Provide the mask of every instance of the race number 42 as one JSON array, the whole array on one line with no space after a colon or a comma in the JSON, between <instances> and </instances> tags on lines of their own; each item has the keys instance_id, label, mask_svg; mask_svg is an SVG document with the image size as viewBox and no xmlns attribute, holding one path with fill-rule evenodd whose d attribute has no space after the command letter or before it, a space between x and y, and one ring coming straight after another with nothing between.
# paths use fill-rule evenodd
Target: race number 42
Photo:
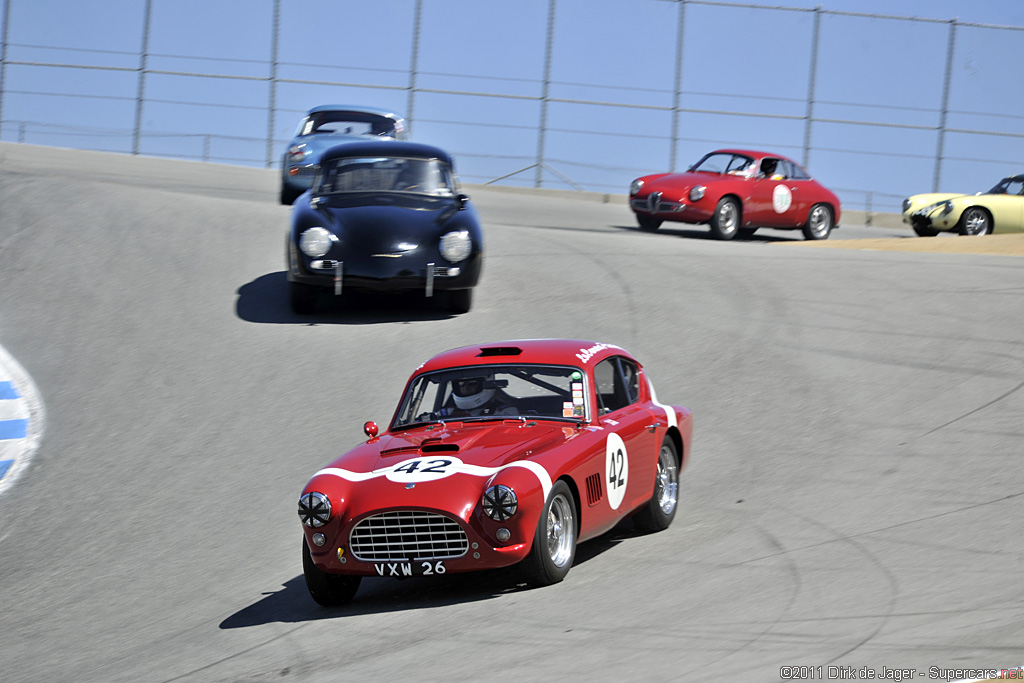
<instances>
[{"instance_id":1,"label":"race number 42","mask_svg":"<svg viewBox=\"0 0 1024 683\"><path fill-rule=\"evenodd\" d=\"M613 510L617 510L621 504L624 497L628 478L629 465L627 452L624 442L618 434L613 433L608 436L606 447L605 478L607 488L609 505Z\"/></svg>"}]
</instances>

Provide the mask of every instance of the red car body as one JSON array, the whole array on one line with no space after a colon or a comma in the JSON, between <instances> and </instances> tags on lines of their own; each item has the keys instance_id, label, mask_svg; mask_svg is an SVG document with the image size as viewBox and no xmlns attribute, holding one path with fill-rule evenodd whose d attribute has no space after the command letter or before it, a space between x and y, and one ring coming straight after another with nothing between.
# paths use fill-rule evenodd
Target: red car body
<instances>
[{"instance_id":1,"label":"red car body","mask_svg":"<svg viewBox=\"0 0 1024 683\"><path fill-rule=\"evenodd\" d=\"M808 240L826 239L839 222L841 207L836 195L816 181L796 162L779 155L740 149L722 149L709 153L686 172L652 174L634 180L630 189L629 204L643 230L657 229L665 221L710 225L713 237L729 240L739 234L751 234L759 227L782 229L801 229Z\"/></svg>"},{"instance_id":2,"label":"red car body","mask_svg":"<svg viewBox=\"0 0 1024 683\"><path fill-rule=\"evenodd\" d=\"M644 369L628 352L614 345L576 340L526 340L465 347L448 351L428 360L415 371L389 428L381 434L372 422L364 425L369 439L315 474L300 495L299 514L304 526L304 569L311 596L323 605L343 604L353 597L360 577L417 575L475 571L523 563L533 584L560 582L571 565L576 543L597 537L632 515L653 530L667 527L676 511L678 474L689 460L693 418L687 408L659 403ZM480 376L489 377L492 388L515 403L494 414L456 415L453 391Z\"/></svg>"}]
</instances>

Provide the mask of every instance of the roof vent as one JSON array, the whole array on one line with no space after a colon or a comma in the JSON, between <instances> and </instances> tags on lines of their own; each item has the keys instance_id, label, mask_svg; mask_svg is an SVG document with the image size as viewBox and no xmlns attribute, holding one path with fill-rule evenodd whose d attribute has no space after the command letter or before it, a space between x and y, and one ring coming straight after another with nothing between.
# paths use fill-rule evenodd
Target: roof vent
<instances>
[{"instance_id":1,"label":"roof vent","mask_svg":"<svg viewBox=\"0 0 1024 683\"><path fill-rule=\"evenodd\" d=\"M480 357L503 356L516 356L522 354L522 349L518 347L483 347L478 355Z\"/></svg>"}]
</instances>

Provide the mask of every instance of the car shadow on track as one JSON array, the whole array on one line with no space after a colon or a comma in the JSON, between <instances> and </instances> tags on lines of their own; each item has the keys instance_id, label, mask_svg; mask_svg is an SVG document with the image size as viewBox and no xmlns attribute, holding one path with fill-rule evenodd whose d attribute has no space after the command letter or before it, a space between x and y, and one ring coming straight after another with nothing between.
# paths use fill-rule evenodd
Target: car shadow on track
<instances>
[{"instance_id":1,"label":"car shadow on track","mask_svg":"<svg viewBox=\"0 0 1024 683\"><path fill-rule=\"evenodd\" d=\"M288 288L285 271L280 271L263 275L237 289L236 313L238 317L249 322L269 324L298 324L302 325L323 324L358 325L435 320L442 320L456 317L451 312L442 309L432 300L425 297L421 293L407 294L381 294L357 292L347 292L338 300L332 300L329 295L324 297L315 313L307 315L296 314L290 308L288 301Z\"/></svg>"},{"instance_id":2,"label":"car shadow on track","mask_svg":"<svg viewBox=\"0 0 1024 683\"><path fill-rule=\"evenodd\" d=\"M296 623L343 617L442 607L497 598L503 595L542 589L529 586L522 577L517 566L477 572L397 579L371 577L363 580L352 603L343 607L325 608L316 604L309 595L302 574L283 583L281 590L265 593L261 599L231 615L219 624L221 629L243 628L277 622ZM610 531L577 547L573 570L629 539L643 535L634 529L631 521L625 521ZM564 581L573 581L572 570Z\"/></svg>"},{"instance_id":3,"label":"car shadow on track","mask_svg":"<svg viewBox=\"0 0 1024 683\"><path fill-rule=\"evenodd\" d=\"M668 223L656 230L644 230L636 226L614 225L614 228L623 231L654 235L658 234L704 240L717 241L706 228L697 227L692 229L681 227L667 227ZM766 234L764 229L760 229L752 235L738 235L729 241L757 243L803 241L803 234L799 231L792 231L791 235ZM682 226L687 224L678 223L674 225ZM776 231L780 232L790 232L790 231Z\"/></svg>"}]
</instances>

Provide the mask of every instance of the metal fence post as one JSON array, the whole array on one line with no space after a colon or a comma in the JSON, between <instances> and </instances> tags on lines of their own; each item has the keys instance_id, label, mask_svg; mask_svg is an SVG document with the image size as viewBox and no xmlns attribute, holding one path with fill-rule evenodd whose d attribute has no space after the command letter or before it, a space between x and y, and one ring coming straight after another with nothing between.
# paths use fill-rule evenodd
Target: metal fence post
<instances>
[{"instance_id":1,"label":"metal fence post","mask_svg":"<svg viewBox=\"0 0 1024 683\"><path fill-rule=\"evenodd\" d=\"M268 125L266 157L266 168L272 168L274 161L274 154L276 119L276 88L278 76L280 5L280 0L274 0L273 7L271 45L270 81L269 86Z\"/></svg>"},{"instance_id":2,"label":"metal fence post","mask_svg":"<svg viewBox=\"0 0 1024 683\"><path fill-rule=\"evenodd\" d=\"M137 156L140 152L140 148L142 121L144 103L145 83L150 32L152 0L146 0L144 15L141 51L139 62L135 119L133 133L132 154Z\"/></svg>"},{"instance_id":3,"label":"metal fence post","mask_svg":"<svg viewBox=\"0 0 1024 683\"><path fill-rule=\"evenodd\" d=\"M7 49L9 32L10 4L11 0L4 0L4 6L2 15L3 29L2 36L0 36L0 139L2 139L4 94Z\"/></svg>"},{"instance_id":4,"label":"metal fence post","mask_svg":"<svg viewBox=\"0 0 1024 683\"><path fill-rule=\"evenodd\" d=\"M814 103L819 46L820 22L822 11L821 6L817 6L814 11L814 20L813 25L807 101L803 162L805 168L809 166L814 110Z\"/></svg>"},{"instance_id":5,"label":"metal fence post","mask_svg":"<svg viewBox=\"0 0 1024 683\"><path fill-rule=\"evenodd\" d=\"M407 127L407 131L411 134L413 124L415 100L417 81L418 61L421 29L422 11L422 0L416 0L413 30L413 39L412 50L410 60L410 71L407 103L405 115Z\"/></svg>"},{"instance_id":6,"label":"metal fence post","mask_svg":"<svg viewBox=\"0 0 1024 683\"><path fill-rule=\"evenodd\" d=\"M557 0L550 0L548 18L544 69L541 98L541 107L539 123L537 156L534 187L538 188L542 187L545 146L551 65L552 59L555 21Z\"/></svg>"},{"instance_id":7,"label":"metal fence post","mask_svg":"<svg viewBox=\"0 0 1024 683\"><path fill-rule=\"evenodd\" d=\"M941 169L943 161L945 136L953 65L956 32L958 20L954 18L950 22L950 31L947 52L947 56L940 116L932 192L938 192L941 178Z\"/></svg>"},{"instance_id":8,"label":"metal fence post","mask_svg":"<svg viewBox=\"0 0 1024 683\"><path fill-rule=\"evenodd\" d=\"M671 143L669 166L670 171L675 172L677 163L677 150L679 137L678 133L679 125L683 71L683 59L685 16L687 0L678 0L679 10L677 36L674 92L673 101Z\"/></svg>"}]
</instances>

